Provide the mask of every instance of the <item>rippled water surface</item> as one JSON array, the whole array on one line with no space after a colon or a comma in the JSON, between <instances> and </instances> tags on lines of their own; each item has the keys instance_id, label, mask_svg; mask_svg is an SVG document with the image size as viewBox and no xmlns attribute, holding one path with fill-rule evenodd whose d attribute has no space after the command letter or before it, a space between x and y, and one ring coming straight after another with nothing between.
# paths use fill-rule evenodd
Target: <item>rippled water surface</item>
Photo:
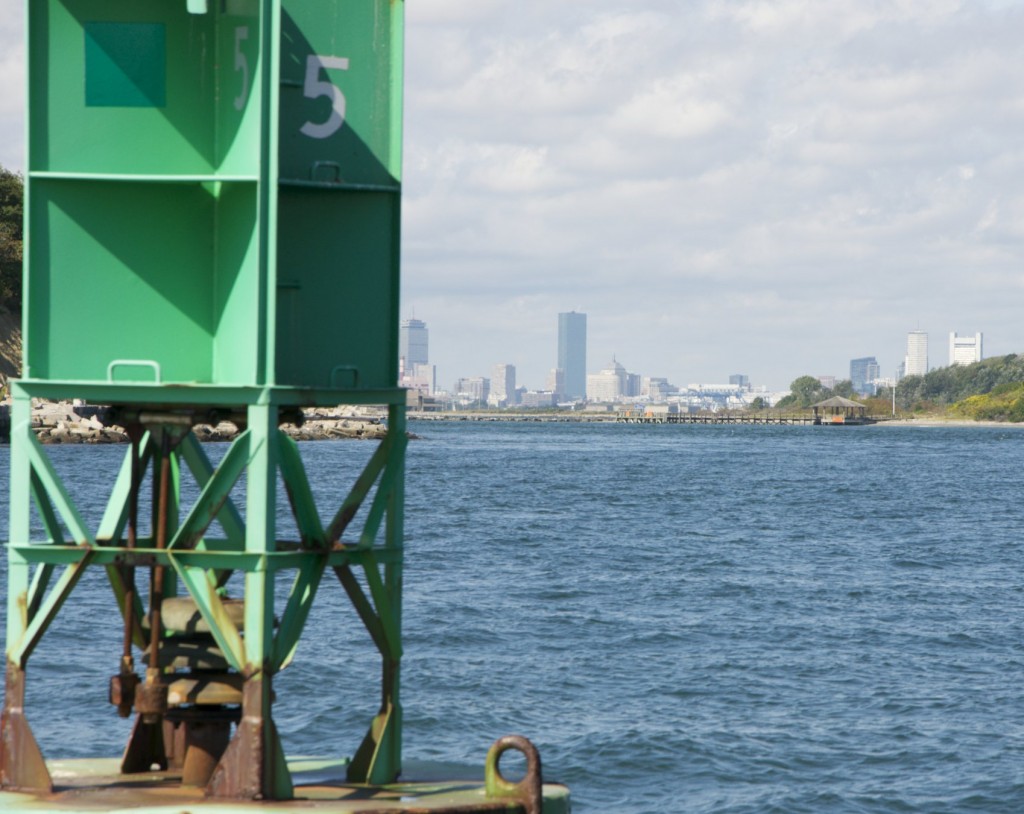
<instances>
[{"instance_id":1,"label":"rippled water surface","mask_svg":"<svg viewBox=\"0 0 1024 814\"><path fill-rule=\"evenodd\" d=\"M1024 503L1021 499L1024 430L984 428L623 426L422 422L411 427L422 438L410 443L407 492L403 686L406 755L477 770L492 739L514 731L530 736L541 749L547 776L571 785L576 812L1018 812L1024 809ZM30 663L29 715L48 757L119 753L128 731L105 701L106 681L118 664L120 624L101 571L87 576ZM276 716L288 753L352 753L375 708L378 667L369 642L337 584L325 582L296 662L278 679ZM85 514L96 516L105 500L96 484L118 465L123 447L63 447L49 449ZM322 442L301 445L326 516L373 447L364 442ZM7 449L2 449L0 483L6 495Z\"/></svg>"}]
</instances>

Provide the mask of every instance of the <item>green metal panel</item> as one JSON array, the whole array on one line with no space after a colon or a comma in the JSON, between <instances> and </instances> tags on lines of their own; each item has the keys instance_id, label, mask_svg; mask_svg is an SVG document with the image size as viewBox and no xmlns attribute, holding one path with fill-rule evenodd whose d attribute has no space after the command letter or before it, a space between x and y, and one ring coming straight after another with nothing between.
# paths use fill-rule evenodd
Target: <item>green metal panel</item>
<instances>
[{"instance_id":1,"label":"green metal panel","mask_svg":"<svg viewBox=\"0 0 1024 814\"><path fill-rule=\"evenodd\" d=\"M397 197L388 193L354 192L284 187L279 194L279 232L278 335L278 383L327 387L384 387L397 381L397 350L392 318L398 293L396 240L398 221Z\"/></svg>"},{"instance_id":2,"label":"green metal panel","mask_svg":"<svg viewBox=\"0 0 1024 814\"><path fill-rule=\"evenodd\" d=\"M240 24L251 28L250 36L239 43L247 59L255 58L258 39L257 2L231 3L233 7L249 6L249 13L229 15L189 15L184 3L156 0L33 0L29 5L30 45L30 171L114 174L207 174L224 169L225 158L244 143L247 161L232 156L230 171L255 176L258 169L258 118L245 108L260 97L246 97L239 111L218 101L223 95L234 100L239 80L217 67L235 65L235 40L230 26ZM162 39L166 54L162 62L152 49Z\"/></svg>"},{"instance_id":3,"label":"green metal panel","mask_svg":"<svg viewBox=\"0 0 1024 814\"><path fill-rule=\"evenodd\" d=\"M160 0L33 0L29 5L29 149L25 348L27 379L50 381L149 381L248 386L272 384L345 390L394 387L397 379L399 182L401 119L401 4L387 0L221 0L207 4Z\"/></svg>"},{"instance_id":4,"label":"green metal panel","mask_svg":"<svg viewBox=\"0 0 1024 814\"><path fill-rule=\"evenodd\" d=\"M340 184L395 186L399 178L400 111L401 53L394 40L401 35L400 4L359 0L282 0L282 20L280 143L280 170L282 179Z\"/></svg>"},{"instance_id":5,"label":"green metal panel","mask_svg":"<svg viewBox=\"0 0 1024 814\"><path fill-rule=\"evenodd\" d=\"M397 381L398 262L401 90L401 7L398 3L328 0L318 3L284 0L281 13L280 170L277 295L277 383L343 387L381 387Z\"/></svg>"},{"instance_id":6,"label":"green metal panel","mask_svg":"<svg viewBox=\"0 0 1024 814\"><path fill-rule=\"evenodd\" d=\"M85 23L85 60L86 106L144 107L164 107L166 103L166 27L161 23Z\"/></svg>"}]
</instances>

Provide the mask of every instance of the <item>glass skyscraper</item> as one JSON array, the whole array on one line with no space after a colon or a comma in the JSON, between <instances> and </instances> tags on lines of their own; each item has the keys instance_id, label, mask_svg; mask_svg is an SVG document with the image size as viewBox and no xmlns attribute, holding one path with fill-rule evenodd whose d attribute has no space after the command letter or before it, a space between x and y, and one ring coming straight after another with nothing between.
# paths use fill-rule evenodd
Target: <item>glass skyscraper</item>
<instances>
[{"instance_id":1,"label":"glass skyscraper","mask_svg":"<svg viewBox=\"0 0 1024 814\"><path fill-rule=\"evenodd\" d=\"M567 399L572 400L585 398L586 392L586 314L574 312L558 313L558 369L563 371L564 391L563 396Z\"/></svg>"},{"instance_id":2,"label":"glass skyscraper","mask_svg":"<svg viewBox=\"0 0 1024 814\"><path fill-rule=\"evenodd\" d=\"M876 391L875 380L879 378L880 370L876 358L872 356L853 359L850 363L850 379L853 391L862 395L874 395Z\"/></svg>"}]
</instances>

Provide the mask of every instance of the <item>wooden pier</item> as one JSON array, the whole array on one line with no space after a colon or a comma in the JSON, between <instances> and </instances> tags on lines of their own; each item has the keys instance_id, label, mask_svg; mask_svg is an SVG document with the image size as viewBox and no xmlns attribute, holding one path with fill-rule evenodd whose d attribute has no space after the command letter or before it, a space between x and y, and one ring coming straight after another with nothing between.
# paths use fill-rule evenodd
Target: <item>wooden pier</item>
<instances>
[{"instance_id":1,"label":"wooden pier","mask_svg":"<svg viewBox=\"0 0 1024 814\"><path fill-rule=\"evenodd\" d=\"M765 413L761 414L669 413L647 414L628 412L619 412L615 420L620 423L651 424L739 424L810 425L821 422L812 415L789 415Z\"/></svg>"}]
</instances>

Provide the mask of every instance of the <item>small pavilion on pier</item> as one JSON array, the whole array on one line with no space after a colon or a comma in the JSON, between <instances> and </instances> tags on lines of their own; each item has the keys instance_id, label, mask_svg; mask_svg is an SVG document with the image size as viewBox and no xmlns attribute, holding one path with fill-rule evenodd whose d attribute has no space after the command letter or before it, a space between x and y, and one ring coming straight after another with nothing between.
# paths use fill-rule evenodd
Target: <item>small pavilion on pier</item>
<instances>
[{"instance_id":1,"label":"small pavilion on pier","mask_svg":"<svg viewBox=\"0 0 1024 814\"><path fill-rule=\"evenodd\" d=\"M874 420L866 416L866 405L840 396L835 396L831 398L813 405L814 419L814 424L867 424L874 423Z\"/></svg>"}]
</instances>

